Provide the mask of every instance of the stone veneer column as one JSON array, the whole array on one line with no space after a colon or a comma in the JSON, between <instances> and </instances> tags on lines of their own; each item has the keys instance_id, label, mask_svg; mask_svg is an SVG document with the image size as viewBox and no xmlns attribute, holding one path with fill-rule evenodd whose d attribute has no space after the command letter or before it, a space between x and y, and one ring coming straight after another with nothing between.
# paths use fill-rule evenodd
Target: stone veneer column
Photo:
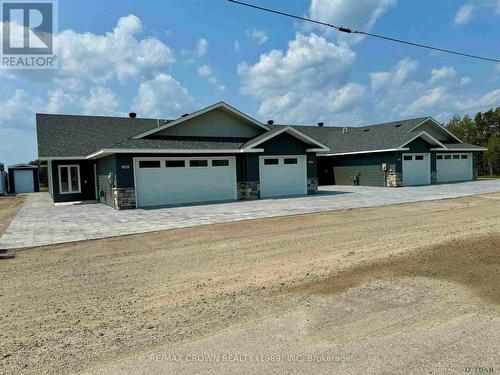
<instances>
[{"instance_id":1,"label":"stone veneer column","mask_svg":"<svg viewBox=\"0 0 500 375\"><path fill-rule=\"evenodd\" d=\"M307 178L307 194L313 194L317 193L318 189L318 178L316 177L310 177L312 178Z\"/></svg>"},{"instance_id":2,"label":"stone veneer column","mask_svg":"<svg viewBox=\"0 0 500 375\"><path fill-rule=\"evenodd\" d=\"M238 200L252 200L259 199L260 197L260 182L258 181L245 181L241 182L237 182L237 194Z\"/></svg>"},{"instance_id":3,"label":"stone veneer column","mask_svg":"<svg viewBox=\"0 0 500 375\"><path fill-rule=\"evenodd\" d=\"M399 187L403 185L403 180L402 173L390 172L386 174L386 186L389 187Z\"/></svg>"},{"instance_id":4,"label":"stone veneer column","mask_svg":"<svg viewBox=\"0 0 500 375\"><path fill-rule=\"evenodd\" d=\"M114 208L119 210L130 209L136 209L135 188L113 188Z\"/></svg>"}]
</instances>

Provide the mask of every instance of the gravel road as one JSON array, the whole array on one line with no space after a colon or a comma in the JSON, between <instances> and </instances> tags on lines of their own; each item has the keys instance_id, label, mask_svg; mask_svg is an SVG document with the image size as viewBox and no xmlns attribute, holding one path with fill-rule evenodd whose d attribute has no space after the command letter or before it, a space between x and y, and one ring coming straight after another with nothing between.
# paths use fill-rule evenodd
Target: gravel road
<instances>
[{"instance_id":1,"label":"gravel road","mask_svg":"<svg viewBox=\"0 0 500 375\"><path fill-rule=\"evenodd\" d=\"M464 198L205 226L46 247L16 252L14 258L0 261L0 373L159 373L163 374L222 373L444 373L465 373L468 367L500 369L497 353L500 334L499 290L500 286L500 193ZM225 360L209 361L202 354L217 355ZM194 355L198 360L188 362L187 355Z\"/></svg>"}]
</instances>

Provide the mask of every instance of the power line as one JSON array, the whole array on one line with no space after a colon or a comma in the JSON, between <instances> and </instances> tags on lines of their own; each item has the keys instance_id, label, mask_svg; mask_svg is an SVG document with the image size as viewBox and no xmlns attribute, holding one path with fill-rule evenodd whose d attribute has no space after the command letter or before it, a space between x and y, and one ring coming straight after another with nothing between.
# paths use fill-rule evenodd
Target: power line
<instances>
[{"instance_id":1,"label":"power line","mask_svg":"<svg viewBox=\"0 0 500 375\"><path fill-rule=\"evenodd\" d=\"M442 52L485 61L500 63L500 59L490 58L452 50L432 46L408 41L404 40L380 35L362 31L354 30L347 27L340 26L340 27L329 23L316 20L305 17L298 16L293 14L284 12L247 3L237 0L227 0L236 4L252 8L266 12L280 15L328 27L333 28L341 32L348 33L365 35L389 41L413 46Z\"/></svg>"}]
</instances>

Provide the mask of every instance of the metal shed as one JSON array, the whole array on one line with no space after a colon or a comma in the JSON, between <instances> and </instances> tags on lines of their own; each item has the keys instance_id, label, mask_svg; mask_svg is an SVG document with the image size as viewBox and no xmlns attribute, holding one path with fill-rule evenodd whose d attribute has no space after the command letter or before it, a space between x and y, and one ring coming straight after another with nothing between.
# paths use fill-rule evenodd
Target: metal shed
<instances>
[{"instance_id":1,"label":"metal shed","mask_svg":"<svg viewBox=\"0 0 500 375\"><path fill-rule=\"evenodd\" d=\"M39 191L39 180L38 167L33 165L22 163L24 164L18 164L12 165L8 167L9 189L9 193L30 193Z\"/></svg>"}]
</instances>

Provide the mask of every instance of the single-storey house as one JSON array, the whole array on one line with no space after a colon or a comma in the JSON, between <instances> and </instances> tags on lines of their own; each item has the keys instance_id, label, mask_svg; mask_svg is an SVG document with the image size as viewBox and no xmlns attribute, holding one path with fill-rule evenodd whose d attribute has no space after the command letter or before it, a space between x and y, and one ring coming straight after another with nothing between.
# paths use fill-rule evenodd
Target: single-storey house
<instances>
[{"instance_id":1,"label":"single-storey house","mask_svg":"<svg viewBox=\"0 0 500 375\"><path fill-rule=\"evenodd\" d=\"M137 118L133 113L128 117L114 117L36 114L39 159L47 161L49 190L54 202L96 200L118 209L184 204L189 203L253 199L316 193L319 182L323 184L352 184L353 180L365 185L397 186L473 179L473 153L485 149L471 145L465 145L445 128L430 117L360 128L315 126L275 125L272 121L262 123L223 102L221 102L174 120Z\"/></svg>"},{"instance_id":2,"label":"single-storey house","mask_svg":"<svg viewBox=\"0 0 500 375\"><path fill-rule=\"evenodd\" d=\"M48 161L49 191L55 202L97 200L118 209L182 204L186 203L251 199L312 193L317 189L316 153L331 151L326 145L291 126L273 128L256 120L225 103L221 102L175 120L135 118L133 113L129 118L40 114L36 116L39 159Z\"/></svg>"},{"instance_id":3,"label":"single-storey house","mask_svg":"<svg viewBox=\"0 0 500 375\"><path fill-rule=\"evenodd\" d=\"M406 120L359 127L296 126L295 128L322 142L330 148L330 152L318 154L318 176L320 185L339 185L352 184L396 187L472 180L476 178L475 155L487 149L482 147L464 143L432 117L422 117Z\"/></svg>"}]
</instances>

